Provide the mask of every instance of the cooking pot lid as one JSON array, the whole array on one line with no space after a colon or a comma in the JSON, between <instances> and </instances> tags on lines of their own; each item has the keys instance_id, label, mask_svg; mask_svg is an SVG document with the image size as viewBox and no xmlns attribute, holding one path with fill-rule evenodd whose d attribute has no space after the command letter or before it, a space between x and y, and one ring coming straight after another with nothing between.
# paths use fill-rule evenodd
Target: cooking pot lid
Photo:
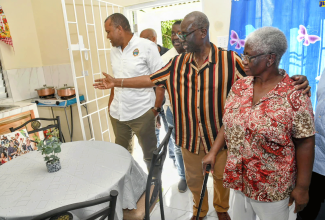
<instances>
[{"instance_id":1,"label":"cooking pot lid","mask_svg":"<svg viewBox=\"0 0 325 220\"><path fill-rule=\"evenodd\" d=\"M41 88L36 89L36 90L49 89L53 89L51 88L55 89L54 88L53 86L42 85L44 86Z\"/></svg>"},{"instance_id":2,"label":"cooking pot lid","mask_svg":"<svg viewBox=\"0 0 325 220\"><path fill-rule=\"evenodd\" d=\"M65 89L74 89L74 87L72 86L67 86L67 84L64 84L64 87L58 89L58 90Z\"/></svg>"}]
</instances>

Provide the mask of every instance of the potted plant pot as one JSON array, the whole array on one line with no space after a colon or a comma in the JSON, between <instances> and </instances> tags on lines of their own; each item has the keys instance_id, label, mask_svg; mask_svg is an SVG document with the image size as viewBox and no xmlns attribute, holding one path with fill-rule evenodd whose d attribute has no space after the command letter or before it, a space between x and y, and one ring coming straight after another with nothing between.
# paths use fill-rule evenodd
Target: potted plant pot
<instances>
[{"instance_id":1,"label":"potted plant pot","mask_svg":"<svg viewBox=\"0 0 325 220\"><path fill-rule=\"evenodd\" d=\"M61 143L58 137L59 132L54 130L54 131L46 133L46 138L43 140L41 140L35 135L34 134L35 142L37 142L37 150L41 152L43 156L44 155L45 155L44 159L46 162L46 166L49 173L58 172L61 168L60 159L57 155L61 152Z\"/></svg>"},{"instance_id":2,"label":"potted plant pot","mask_svg":"<svg viewBox=\"0 0 325 220\"><path fill-rule=\"evenodd\" d=\"M50 162L52 161L47 161L46 164L48 172L51 173L59 171L61 169L61 165L59 160L53 163Z\"/></svg>"}]
</instances>

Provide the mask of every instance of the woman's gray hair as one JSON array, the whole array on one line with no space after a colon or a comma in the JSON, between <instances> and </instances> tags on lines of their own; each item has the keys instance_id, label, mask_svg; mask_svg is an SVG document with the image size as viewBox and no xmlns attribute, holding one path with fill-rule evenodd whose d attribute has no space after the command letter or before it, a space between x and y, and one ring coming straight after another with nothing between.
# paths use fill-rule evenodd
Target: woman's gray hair
<instances>
[{"instance_id":1,"label":"woman's gray hair","mask_svg":"<svg viewBox=\"0 0 325 220\"><path fill-rule=\"evenodd\" d=\"M263 27L261 28L260 28L248 35L247 39L246 37L245 47L248 43L249 45L253 51L256 51L260 53L272 53L276 54L275 64L277 68L278 67L282 56L286 51L288 46L287 45L287 41L286 37L282 31L277 28L273 27Z\"/></svg>"}]
</instances>

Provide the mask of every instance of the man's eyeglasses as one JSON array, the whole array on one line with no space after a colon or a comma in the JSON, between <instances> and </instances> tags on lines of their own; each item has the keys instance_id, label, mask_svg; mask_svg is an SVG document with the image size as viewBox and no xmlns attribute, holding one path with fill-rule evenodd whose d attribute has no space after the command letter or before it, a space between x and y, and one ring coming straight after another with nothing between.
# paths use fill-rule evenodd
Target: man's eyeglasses
<instances>
[{"instance_id":1,"label":"man's eyeglasses","mask_svg":"<svg viewBox=\"0 0 325 220\"><path fill-rule=\"evenodd\" d=\"M186 41L186 37L193 33L197 30L203 29L203 27L196 29L186 34L177 33L175 34L179 37L178 38L184 41Z\"/></svg>"},{"instance_id":2,"label":"man's eyeglasses","mask_svg":"<svg viewBox=\"0 0 325 220\"><path fill-rule=\"evenodd\" d=\"M264 53L252 56L244 55L245 54L240 54L242 61L244 61L250 63L252 59L253 59L260 56L268 54L275 54L272 52L270 53Z\"/></svg>"}]
</instances>

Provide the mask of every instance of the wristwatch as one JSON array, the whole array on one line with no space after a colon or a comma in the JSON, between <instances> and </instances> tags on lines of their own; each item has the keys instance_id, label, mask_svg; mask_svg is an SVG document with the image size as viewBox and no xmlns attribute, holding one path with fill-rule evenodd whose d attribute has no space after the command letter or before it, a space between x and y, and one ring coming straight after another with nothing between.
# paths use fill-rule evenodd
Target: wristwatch
<instances>
[{"instance_id":1,"label":"wristwatch","mask_svg":"<svg viewBox=\"0 0 325 220\"><path fill-rule=\"evenodd\" d=\"M155 110L159 113L161 112L161 108L157 107L153 107L151 108Z\"/></svg>"}]
</instances>

